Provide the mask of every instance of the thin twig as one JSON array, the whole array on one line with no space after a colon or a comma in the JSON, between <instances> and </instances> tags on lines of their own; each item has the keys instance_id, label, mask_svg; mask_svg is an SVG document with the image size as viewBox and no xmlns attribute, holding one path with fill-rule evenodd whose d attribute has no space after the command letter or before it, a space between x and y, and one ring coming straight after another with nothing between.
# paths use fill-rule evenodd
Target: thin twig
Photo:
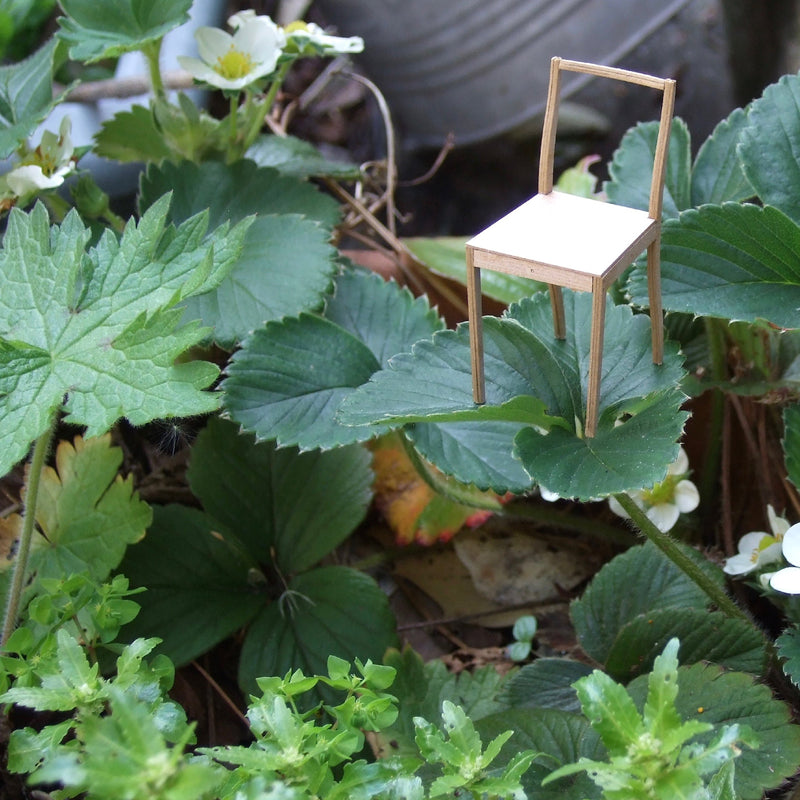
<instances>
[{"instance_id":1,"label":"thin twig","mask_svg":"<svg viewBox=\"0 0 800 800\"><path fill-rule=\"evenodd\" d=\"M217 693L224 703L232 710L234 714L245 726L249 730L249 723L246 717L235 703L210 674L207 670L205 670L196 660L191 663Z\"/></svg>"},{"instance_id":2,"label":"thin twig","mask_svg":"<svg viewBox=\"0 0 800 800\"><path fill-rule=\"evenodd\" d=\"M123 99L149 93L151 89L150 79L146 74L124 78L114 78L83 83L70 90L65 99L70 102L87 103L93 103L103 99ZM165 71L163 78L165 88L173 90L189 89L195 86L193 76L185 70Z\"/></svg>"},{"instance_id":3,"label":"thin twig","mask_svg":"<svg viewBox=\"0 0 800 800\"><path fill-rule=\"evenodd\" d=\"M733 540L733 532L730 489L731 479L731 461L730 448L732 429L730 410L730 405L726 402L723 407L723 431L721 447L721 461L720 492L722 527L722 539L723 551L729 556L736 552Z\"/></svg>"}]
</instances>

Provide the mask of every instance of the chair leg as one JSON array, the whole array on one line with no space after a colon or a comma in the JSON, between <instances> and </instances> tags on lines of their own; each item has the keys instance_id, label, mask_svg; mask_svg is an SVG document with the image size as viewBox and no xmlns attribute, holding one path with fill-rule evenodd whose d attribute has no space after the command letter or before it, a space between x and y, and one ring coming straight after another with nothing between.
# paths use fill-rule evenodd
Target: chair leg
<instances>
[{"instance_id":1,"label":"chair leg","mask_svg":"<svg viewBox=\"0 0 800 800\"><path fill-rule=\"evenodd\" d=\"M466 251L468 310L473 396L475 404L483 404L485 400L485 383L482 326L482 305L480 269L474 266L473 250L468 247Z\"/></svg>"},{"instance_id":2,"label":"chair leg","mask_svg":"<svg viewBox=\"0 0 800 800\"><path fill-rule=\"evenodd\" d=\"M550 284L549 288L555 335L556 339L566 339L565 318L562 290L560 286Z\"/></svg>"},{"instance_id":3,"label":"chair leg","mask_svg":"<svg viewBox=\"0 0 800 800\"><path fill-rule=\"evenodd\" d=\"M584 433L587 438L592 438L596 435L602 368L605 308L606 302L606 293L600 277L593 280L592 301L592 312L587 403L585 429Z\"/></svg>"},{"instance_id":4,"label":"chair leg","mask_svg":"<svg viewBox=\"0 0 800 800\"><path fill-rule=\"evenodd\" d=\"M653 364L661 364L663 360L664 339L663 330L663 314L661 296L660 256L660 236L649 245L647 251L647 272L650 312L653 360Z\"/></svg>"}]
</instances>

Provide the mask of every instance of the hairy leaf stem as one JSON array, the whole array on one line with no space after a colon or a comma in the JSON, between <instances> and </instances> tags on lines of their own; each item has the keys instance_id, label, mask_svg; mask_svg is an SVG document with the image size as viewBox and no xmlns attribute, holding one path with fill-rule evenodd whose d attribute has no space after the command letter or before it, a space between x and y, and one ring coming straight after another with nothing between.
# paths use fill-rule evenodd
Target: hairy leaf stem
<instances>
[{"instance_id":1,"label":"hairy leaf stem","mask_svg":"<svg viewBox=\"0 0 800 800\"><path fill-rule=\"evenodd\" d=\"M25 495L25 509L23 519L23 525L7 600L0 647L4 646L16 626L27 567L27 563L34 531L37 500L41 478L55 429L57 415L54 414L51 422L47 429L35 442L29 470Z\"/></svg>"}]
</instances>

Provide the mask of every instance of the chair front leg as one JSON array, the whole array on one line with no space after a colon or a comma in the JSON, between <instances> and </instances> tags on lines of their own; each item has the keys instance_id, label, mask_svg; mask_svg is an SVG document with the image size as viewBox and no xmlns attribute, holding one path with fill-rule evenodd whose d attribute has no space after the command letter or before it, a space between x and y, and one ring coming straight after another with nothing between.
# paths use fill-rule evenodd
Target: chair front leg
<instances>
[{"instance_id":1,"label":"chair front leg","mask_svg":"<svg viewBox=\"0 0 800 800\"><path fill-rule=\"evenodd\" d=\"M596 434L601 383L606 295L601 278L595 278L593 282L592 299L592 312L587 399L585 434L586 438L593 438Z\"/></svg>"},{"instance_id":2,"label":"chair front leg","mask_svg":"<svg viewBox=\"0 0 800 800\"><path fill-rule=\"evenodd\" d=\"M552 312L553 316L554 330L555 337L562 340L566 338L565 315L563 301L562 287L553 284L549 284L549 289Z\"/></svg>"}]
</instances>

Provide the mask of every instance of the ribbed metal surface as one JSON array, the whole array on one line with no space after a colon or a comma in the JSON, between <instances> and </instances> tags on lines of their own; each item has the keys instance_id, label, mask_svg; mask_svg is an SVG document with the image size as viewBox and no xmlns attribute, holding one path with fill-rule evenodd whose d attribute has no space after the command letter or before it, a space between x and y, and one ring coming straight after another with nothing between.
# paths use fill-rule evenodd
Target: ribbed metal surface
<instances>
[{"instance_id":1,"label":"ribbed metal surface","mask_svg":"<svg viewBox=\"0 0 800 800\"><path fill-rule=\"evenodd\" d=\"M689 0L315 0L327 20L336 26L340 35L362 35L366 47L359 60L384 93L409 146L439 146L448 132L453 131L461 145L482 140L526 123L544 109L550 57L554 55L612 65L677 12ZM564 83L564 94L577 89L585 81L578 76Z\"/></svg>"}]
</instances>

